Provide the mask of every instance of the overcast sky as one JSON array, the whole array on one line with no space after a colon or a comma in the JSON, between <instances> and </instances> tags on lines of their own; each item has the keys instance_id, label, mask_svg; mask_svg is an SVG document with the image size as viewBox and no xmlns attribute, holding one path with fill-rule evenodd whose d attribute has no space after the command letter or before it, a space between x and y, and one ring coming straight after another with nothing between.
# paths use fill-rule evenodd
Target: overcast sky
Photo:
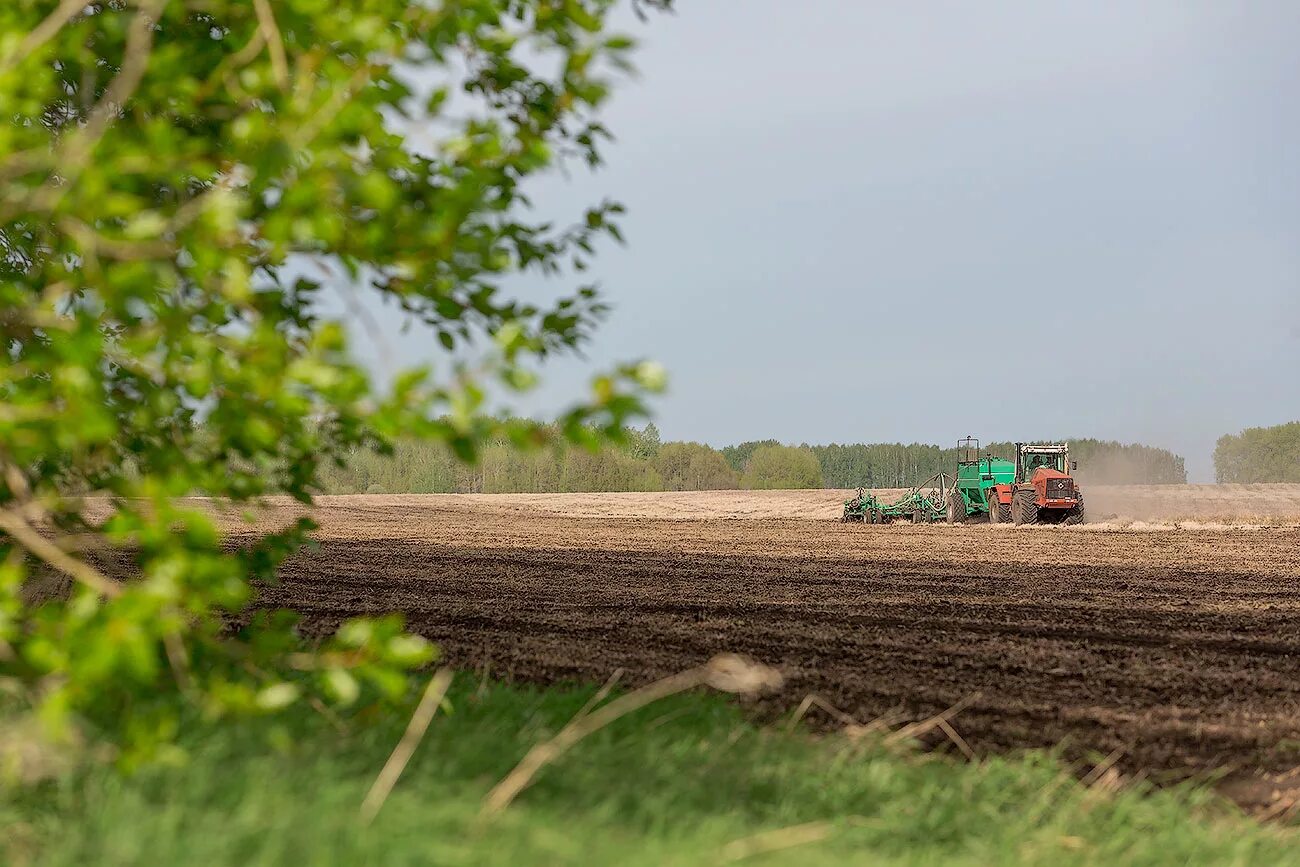
<instances>
[{"instance_id":1,"label":"overcast sky","mask_svg":"<svg viewBox=\"0 0 1300 867\"><path fill-rule=\"evenodd\" d=\"M662 361L673 379L655 417L665 437L724 444L769 436L789 442L996 440L1049 436L1091 436L1164 445L1186 456L1192 481L1212 481L1211 450L1221 433L1300 418L1300 50L1300 2L989 3L877 3L860 0L678 0L678 13L626 26L642 38L638 78L621 88L605 115L618 140L600 173L547 183L536 193L547 213L572 214L608 195L627 203L627 247L606 246L594 269L616 311L582 363L551 364L530 409L555 408L577 395L591 367L643 356ZM392 344L399 362L419 362L430 341L410 336Z\"/></svg>"}]
</instances>

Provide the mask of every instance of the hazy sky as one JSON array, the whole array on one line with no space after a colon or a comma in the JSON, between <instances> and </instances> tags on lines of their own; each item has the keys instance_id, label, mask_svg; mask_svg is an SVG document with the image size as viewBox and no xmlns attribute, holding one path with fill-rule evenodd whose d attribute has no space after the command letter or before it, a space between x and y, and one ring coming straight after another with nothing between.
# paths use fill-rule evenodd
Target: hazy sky
<instances>
[{"instance_id":1,"label":"hazy sky","mask_svg":"<svg viewBox=\"0 0 1300 867\"><path fill-rule=\"evenodd\" d=\"M1092 436L1158 444L1185 454L1192 481L1212 480L1210 453L1219 434L1300 418L1300 2L913 3L678 0L678 13L626 25L643 39L638 78L620 89L605 116L617 137L604 171L546 183L536 192L548 214L571 214L607 195L627 203L627 247L606 246L594 269L616 311L582 363L552 364L544 388L526 408L554 408L576 395L591 366L645 356L661 360L673 378L655 418L665 436L724 444L769 436L790 442L995 440L1047 436ZM431 341L411 335L391 346L399 362L419 362Z\"/></svg>"}]
</instances>

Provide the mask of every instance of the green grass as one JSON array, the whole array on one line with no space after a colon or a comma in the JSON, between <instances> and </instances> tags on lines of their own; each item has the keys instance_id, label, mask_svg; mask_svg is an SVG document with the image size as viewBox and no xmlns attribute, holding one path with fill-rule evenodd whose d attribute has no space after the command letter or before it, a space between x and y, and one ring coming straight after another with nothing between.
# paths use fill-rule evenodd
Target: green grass
<instances>
[{"instance_id":1,"label":"green grass","mask_svg":"<svg viewBox=\"0 0 1300 867\"><path fill-rule=\"evenodd\" d=\"M801 832L816 839L753 858L749 863L911 864L1090 863L1300 863L1300 834L1251 821L1203 790L1097 792L1080 786L1052 757L1040 754L970 763L750 724L734 706L716 696L693 694L656 704L595 734L547 769L505 814L486 827L475 822L482 797L537 740L558 729L593 693L587 688L540 690L492 684L479 695L464 674L451 693L454 713L438 716L375 822L363 828L357 808L406 723L397 717L342 735L314 714L285 725L197 726L186 734L191 758L183 769L150 769L125 779L102 766L0 796L0 863L11 865L186 864L210 865L623 864L714 864L742 852L744 839L792 843Z\"/></svg>"}]
</instances>

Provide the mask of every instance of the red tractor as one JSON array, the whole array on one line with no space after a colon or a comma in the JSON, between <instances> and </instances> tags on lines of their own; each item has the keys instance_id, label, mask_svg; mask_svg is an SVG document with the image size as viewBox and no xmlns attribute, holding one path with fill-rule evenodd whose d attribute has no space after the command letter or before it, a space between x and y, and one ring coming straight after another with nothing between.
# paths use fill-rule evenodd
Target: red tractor
<instances>
[{"instance_id":1,"label":"red tractor","mask_svg":"<svg viewBox=\"0 0 1300 867\"><path fill-rule=\"evenodd\" d=\"M1082 522L1084 515L1084 496L1069 473L1077 468L1077 462L1071 461L1067 444L1028 444L1016 443L1014 482L1010 484L995 484L987 492L991 523L1011 522L1016 525L1041 523L1074 524Z\"/></svg>"}]
</instances>

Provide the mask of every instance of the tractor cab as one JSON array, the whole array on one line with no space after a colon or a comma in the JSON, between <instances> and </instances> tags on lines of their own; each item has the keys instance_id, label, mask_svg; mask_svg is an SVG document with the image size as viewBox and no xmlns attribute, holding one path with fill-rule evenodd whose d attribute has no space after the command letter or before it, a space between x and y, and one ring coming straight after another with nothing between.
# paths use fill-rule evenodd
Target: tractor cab
<instances>
[{"instance_id":1,"label":"tractor cab","mask_svg":"<svg viewBox=\"0 0 1300 867\"><path fill-rule=\"evenodd\" d=\"M1017 443L1016 448L1016 481L1022 484L1032 484L1035 475L1040 469L1048 471L1045 475L1058 476L1068 476L1072 469L1077 469L1077 462L1072 462L1069 458L1068 444L1021 444Z\"/></svg>"}]
</instances>

